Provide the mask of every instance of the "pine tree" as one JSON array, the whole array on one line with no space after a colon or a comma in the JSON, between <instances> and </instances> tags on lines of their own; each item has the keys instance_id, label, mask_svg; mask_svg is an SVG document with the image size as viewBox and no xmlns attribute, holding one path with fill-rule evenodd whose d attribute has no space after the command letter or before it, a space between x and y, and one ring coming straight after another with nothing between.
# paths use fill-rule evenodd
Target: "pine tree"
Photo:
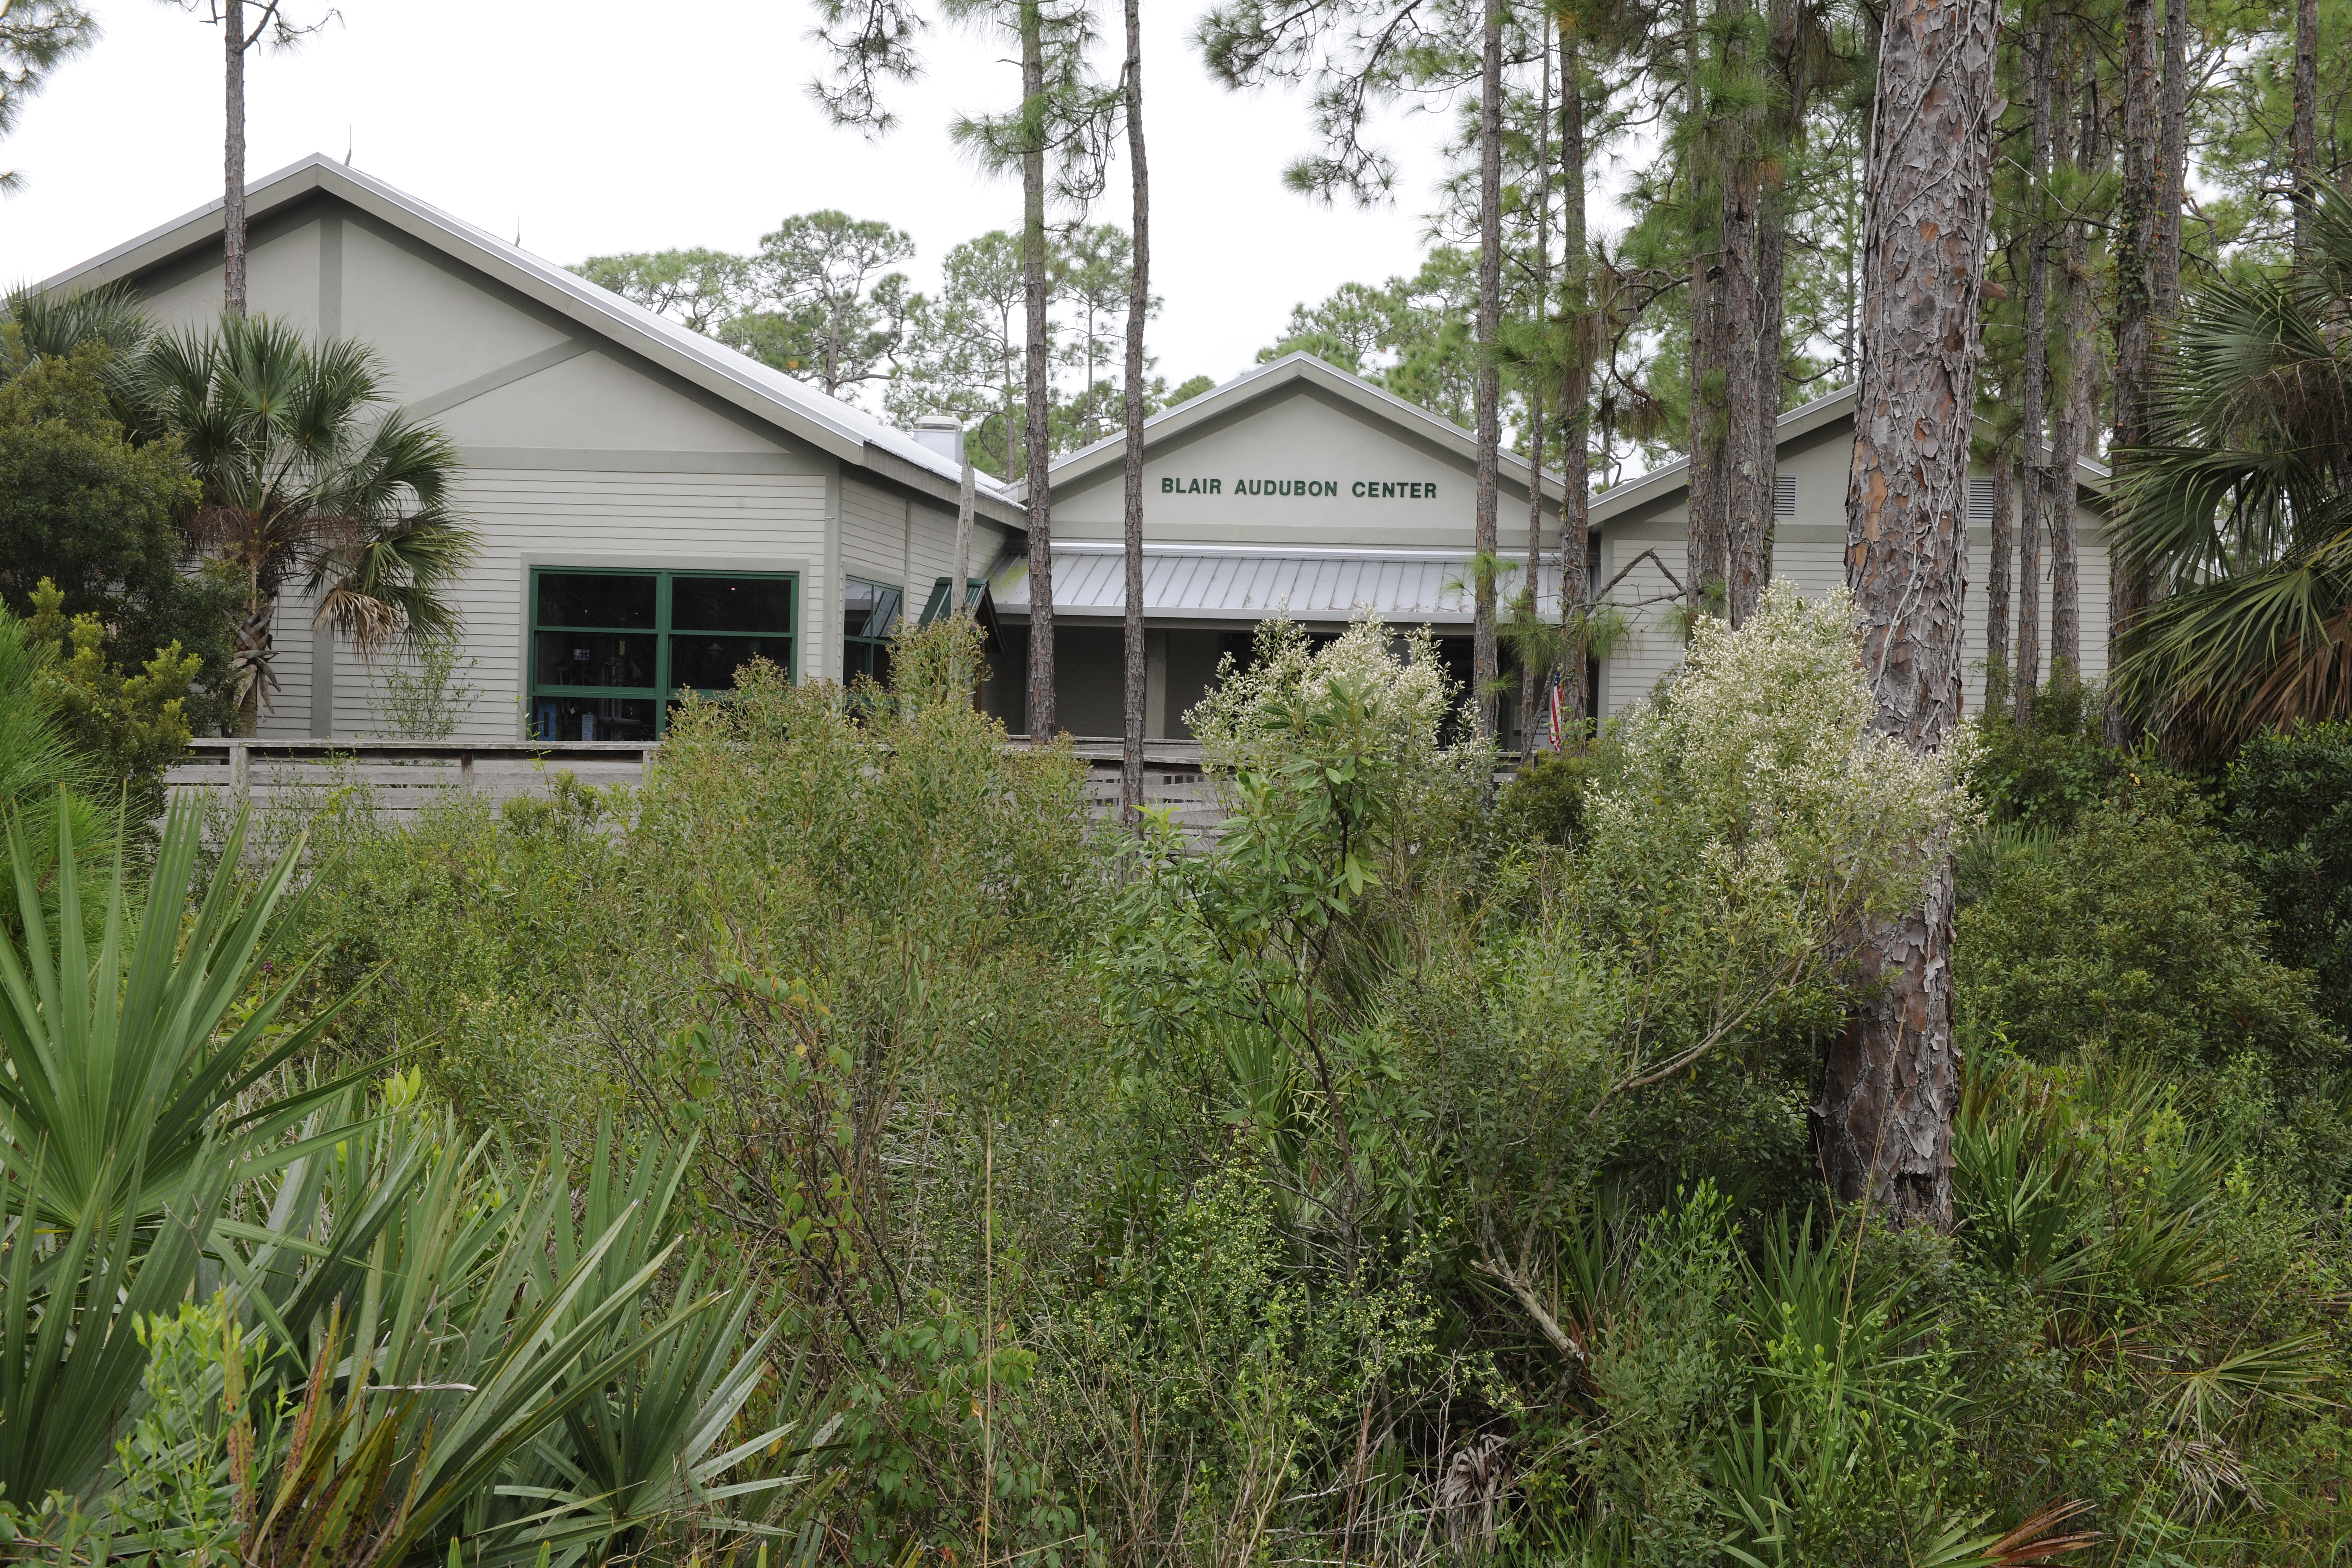
<instances>
[{"instance_id":1,"label":"pine tree","mask_svg":"<svg viewBox=\"0 0 2352 1568\"><path fill-rule=\"evenodd\" d=\"M1940 747L1960 719L1966 544L1965 480L1979 358L1978 315L1989 217L1997 16L1991 0L1897 0L1887 9L1880 49L1866 198L1860 384L1849 495L1846 560L1880 731L1923 752ZM1870 1203L1898 1223L1951 1224L1951 1129L1958 1087L1951 996L1952 873L1948 860L1931 876L1919 910L1869 931L1856 951L1863 975L1884 987L1857 1007L1831 1052L1818 1109L1824 1174L1840 1201Z\"/></svg>"},{"instance_id":2,"label":"pine tree","mask_svg":"<svg viewBox=\"0 0 2352 1568\"><path fill-rule=\"evenodd\" d=\"M1124 523L1125 538L1123 813L1129 826L1140 826L1143 796L1147 648L1144 626L1142 537L1143 517L1143 449L1146 406L1144 337L1149 312L1150 201L1142 105L1139 0L1123 0L1127 51L1122 84L1132 197L1132 246L1129 270L1130 289L1125 347L1125 399Z\"/></svg>"},{"instance_id":3,"label":"pine tree","mask_svg":"<svg viewBox=\"0 0 2352 1568\"><path fill-rule=\"evenodd\" d=\"M245 0L174 0L191 13L202 6L209 22L221 27L225 58L226 130L224 150L224 310L229 316L243 316L247 310L246 68L247 56L265 43L288 50L339 16L331 11L318 22L298 26L282 15L281 0L262 0L248 28Z\"/></svg>"},{"instance_id":4,"label":"pine tree","mask_svg":"<svg viewBox=\"0 0 2352 1568\"><path fill-rule=\"evenodd\" d=\"M1090 0L944 0L948 16L995 29L1018 47L1022 85L1020 102L1008 114L960 118L951 127L955 138L992 171L1018 173L1023 200L1022 258L1024 305L1024 468L1029 558L1028 731L1042 740L1056 731L1050 510L1051 288L1046 214L1051 194L1080 210L1100 187L1107 143L1106 126L1117 96L1090 79L1086 58L1096 35ZM897 122L880 100L883 84L915 80L923 68L914 40L926 23L909 0L814 0L821 24L814 35L829 59L827 75L809 84L812 97L835 122L880 135Z\"/></svg>"}]
</instances>

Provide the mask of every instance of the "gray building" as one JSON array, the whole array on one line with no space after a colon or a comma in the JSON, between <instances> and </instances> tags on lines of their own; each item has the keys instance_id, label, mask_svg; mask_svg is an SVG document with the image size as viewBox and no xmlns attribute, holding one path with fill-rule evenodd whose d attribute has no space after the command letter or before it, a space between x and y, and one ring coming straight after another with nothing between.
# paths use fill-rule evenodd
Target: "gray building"
<instances>
[{"instance_id":1,"label":"gray building","mask_svg":"<svg viewBox=\"0 0 2352 1568\"><path fill-rule=\"evenodd\" d=\"M904 431L633 304L370 176L316 154L251 187L249 289L253 309L376 348L398 400L447 430L468 464L461 498L483 546L456 594L477 697L458 740L644 740L658 734L670 691L726 684L743 658L765 654L803 679L842 679L875 667L891 628L947 598L960 463L954 428ZM1326 635L1367 613L1400 628L1431 625L1466 674L1477 457L1469 432L1308 355L1294 353L1151 418L1145 456L1147 731L1174 741L1224 653L1244 651L1257 623L1278 613ZM1113 437L1062 458L1052 471L1059 723L1082 737L1120 731L1124 446ZM1594 497L1592 570L1630 614L1635 635L1594 673L1599 711L1612 714L1648 692L1681 655L1663 616L1680 563L1687 489L1677 462ZM1781 416L1774 569L1811 594L1841 582L1853 398L1848 390ZM311 631L311 605L289 597L276 626L280 683L262 733L284 740L377 733L383 671ZM170 324L201 324L218 313L221 210L216 202L48 281L49 289L128 286ZM982 479L971 569L986 582L1003 635L984 700L1023 730L1029 593L1021 490ZM2103 674L2107 565L2098 511L2104 470L2079 466L2084 674ZM1523 562L1535 488L1547 540L1557 551L1560 480L1506 454L1500 471L1501 554ZM1982 584L1990 545L1990 479L1970 479L1971 583ZM1981 589L1969 602L1972 659L1982 659ZM1556 603L1557 563L1541 571L1538 594Z\"/></svg>"},{"instance_id":2,"label":"gray building","mask_svg":"<svg viewBox=\"0 0 2352 1568\"><path fill-rule=\"evenodd\" d=\"M256 182L249 195L250 307L322 333L362 339L383 357L394 397L448 431L468 465L461 500L482 546L456 595L478 697L458 739L645 740L663 722L663 691L726 681L744 656L766 654L803 679L838 679L950 570L959 467L953 432L928 433L933 445L635 305L364 174L318 155ZM217 201L48 281L50 290L128 286L167 324L203 324L220 311L221 208ZM380 673L311 629L311 605L289 598L276 626L281 688L262 727L265 737L357 737L377 731ZM1023 524L1019 505L984 480L971 550L984 564Z\"/></svg>"},{"instance_id":3,"label":"gray building","mask_svg":"<svg viewBox=\"0 0 2352 1568\"><path fill-rule=\"evenodd\" d=\"M1280 612L1317 633L1335 633L1363 610L1398 626L1432 626L1465 676L1473 608L1467 583L1475 525L1476 449L1470 432L1301 353L1265 364L1147 422L1144 474L1148 734L1175 739L1225 651L1243 652L1258 620ZM1123 440L1109 439L1064 458L1053 469L1054 593L1060 724L1084 736L1118 733L1123 677L1118 627L1123 613ZM1648 693L1680 658L1682 644L1664 618L1684 560L1687 463L1677 460L1592 498L1591 581L1628 610L1633 635L1593 672L1598 713L1612 714ZM1846 486L1853 452L1853 390L1845 388L1780 418L1773 572L1814 595L1843 583ZM2107 574L2101 506L2105 470L2087 461L2076 468L2084 675L2105 670ZM1969 479L1969 702L1981 698L1985 574L1990 563L1993 481L1980 468ZM1526 462L1507 455L1500 472L1499 553L1507 564L1526 561L1532 479ZM1009 561L991 581L1011 654L1023 645L1029 592L1026 561ZM1550 560L1538 578L1540 602L1557 605L1559 479L1544 475L1542 521ZM989 700L1017 729L1024 695L1017 679L999 678ZM2045 649L2050 604L2045 549L2041 604ZM1506 599L1518 591L1520 564L1499 585Z\"/></svg>"}]
</instances>

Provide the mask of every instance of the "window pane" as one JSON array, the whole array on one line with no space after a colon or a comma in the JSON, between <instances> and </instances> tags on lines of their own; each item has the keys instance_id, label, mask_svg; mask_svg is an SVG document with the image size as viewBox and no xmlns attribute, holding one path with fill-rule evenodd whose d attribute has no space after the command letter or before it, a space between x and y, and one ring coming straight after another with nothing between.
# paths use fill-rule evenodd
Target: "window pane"
<instances>
[{"instance_id":1,"label":"window pane","mask_svg":"<svg viewBox=\"0 0 2352 1568\"><path fill-rule=\"evenodd\" d=\"M533 684L542 686L653 688L656 683L654 636L558 630L537 633Z\"/></svg>"},{"instance_id":2,"label":"window pane","mask_svg":"<svg viewBox=\"0 0 2352 1568\"><path fill-rule=\"evenodd\" d=\"M656 579L651 575L544 573L540 575L538 620L541 626L579 626L651 630L655 626Z\"/></svg>"},{"instance_id":3,"label":"window pane","mask_svg":"<svg viewBox=\"0 0 2352 1568\"><path fill-rule=\"evenodd\" d=\"M672 628L681 630L704 630L779 634L791 632L791 583L788 579L680 576L672 579Z\"/></svg>"},{"instance_id":4,"label":"window pane","mask_svg":"<svg viewBox=\"0 0 2352 1568\"><path fill-rule=\"evenodd\" d=\"M765 658L789 674L791 668L791 642L789 638L745 637L673 636L670 642L672 688L728 689L734 685L736 669L755 658Z\"/></svg>"},{"instance_id":5,"label":"window pane","mask_svg":"<svg viewBox=\"0 0 2352 1568\"><path fill-rule=\"evenodd\" d=\"M900 616L902 595L898 589L849 579L845 585L843 631L846 637L887 638L896 628Z\"/></svg>"},{"instance_id":6,"label":"window pane","mask_svg":"<svg viewBox=\"0 0 2352 1568\"><path fill-rule=\"evenodd\" d=\"M544 741L650 741L655 738L656 704L648 699L605 699L540 695L533 702L533 738Z\"/></svg>"}]
</instances>

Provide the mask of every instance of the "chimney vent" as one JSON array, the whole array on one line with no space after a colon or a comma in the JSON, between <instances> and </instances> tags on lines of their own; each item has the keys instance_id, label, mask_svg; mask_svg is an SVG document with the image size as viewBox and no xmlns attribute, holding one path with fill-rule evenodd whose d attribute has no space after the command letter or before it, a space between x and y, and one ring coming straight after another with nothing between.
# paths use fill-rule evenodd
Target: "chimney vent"
<instances>
[{"instance_id":1,"label":"chimney vent","mask_svg":"<svg viewBox=\"0 0 2352 1568\"><path fill-rule=\"evenodd\" d=\"M964 430L959 420L944 416L932 416L918 419L911 436L919 444L941 456L952 464L961 465L963 456Z\"/></svg>"}]
</instances>

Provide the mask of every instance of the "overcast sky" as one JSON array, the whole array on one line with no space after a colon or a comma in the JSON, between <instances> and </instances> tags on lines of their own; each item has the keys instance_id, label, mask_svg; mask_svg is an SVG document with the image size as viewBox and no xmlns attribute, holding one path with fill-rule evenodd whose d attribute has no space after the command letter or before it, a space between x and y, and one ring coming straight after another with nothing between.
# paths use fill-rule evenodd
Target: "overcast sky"
<instances>
[{"instance_id":1,"label":"overcast sky","mask_svg":"<svg viewBox=\"0 0 2352 1568\"><path fill-rule=\"evenodd\" d=\"M315 151L342 157L417 196L563 264L610 251L705 246L748 251L784 215L831 206L907 228L920 247L911 275L927 288L946 248L973 234L1018 224L1018 184L981 177L951 147L945 130L954 113L1001 108L1017 93L1017 71L1000 45L951 29L929 35L930 77L895 94L901 127L878 144L828 127L803 90L816 65L805 0L715 0L671 8L596 0L559 5L512 0L340 0L341 18L292 55L263 55L248 76L248 174L257 177ZM1384 135L1407 171L1396 205L1369 212L1320 206L1281 187L1281 167L1308 146L1304 100L1294 91L1232 95L1211 83L1188 37L1204 0L1145 0L1147 122L1152 167L1154 289L1166 301L1150 347L1168 380L1237 374L1277 335L1291 306L1352 279L1375 281L1418 266L1444 121L1435 114L1399 115ZM169 0L100 0L101 40L59 70L0 150L0 166L22 173L26 188L0 201L0 284L40 279L219 196L222 119L220 34ZM1097 218L1127 223L1127 184L1122 169ZM288 0L298 21L322 14L315 0Z\"/></svg>"}]
</instances>

